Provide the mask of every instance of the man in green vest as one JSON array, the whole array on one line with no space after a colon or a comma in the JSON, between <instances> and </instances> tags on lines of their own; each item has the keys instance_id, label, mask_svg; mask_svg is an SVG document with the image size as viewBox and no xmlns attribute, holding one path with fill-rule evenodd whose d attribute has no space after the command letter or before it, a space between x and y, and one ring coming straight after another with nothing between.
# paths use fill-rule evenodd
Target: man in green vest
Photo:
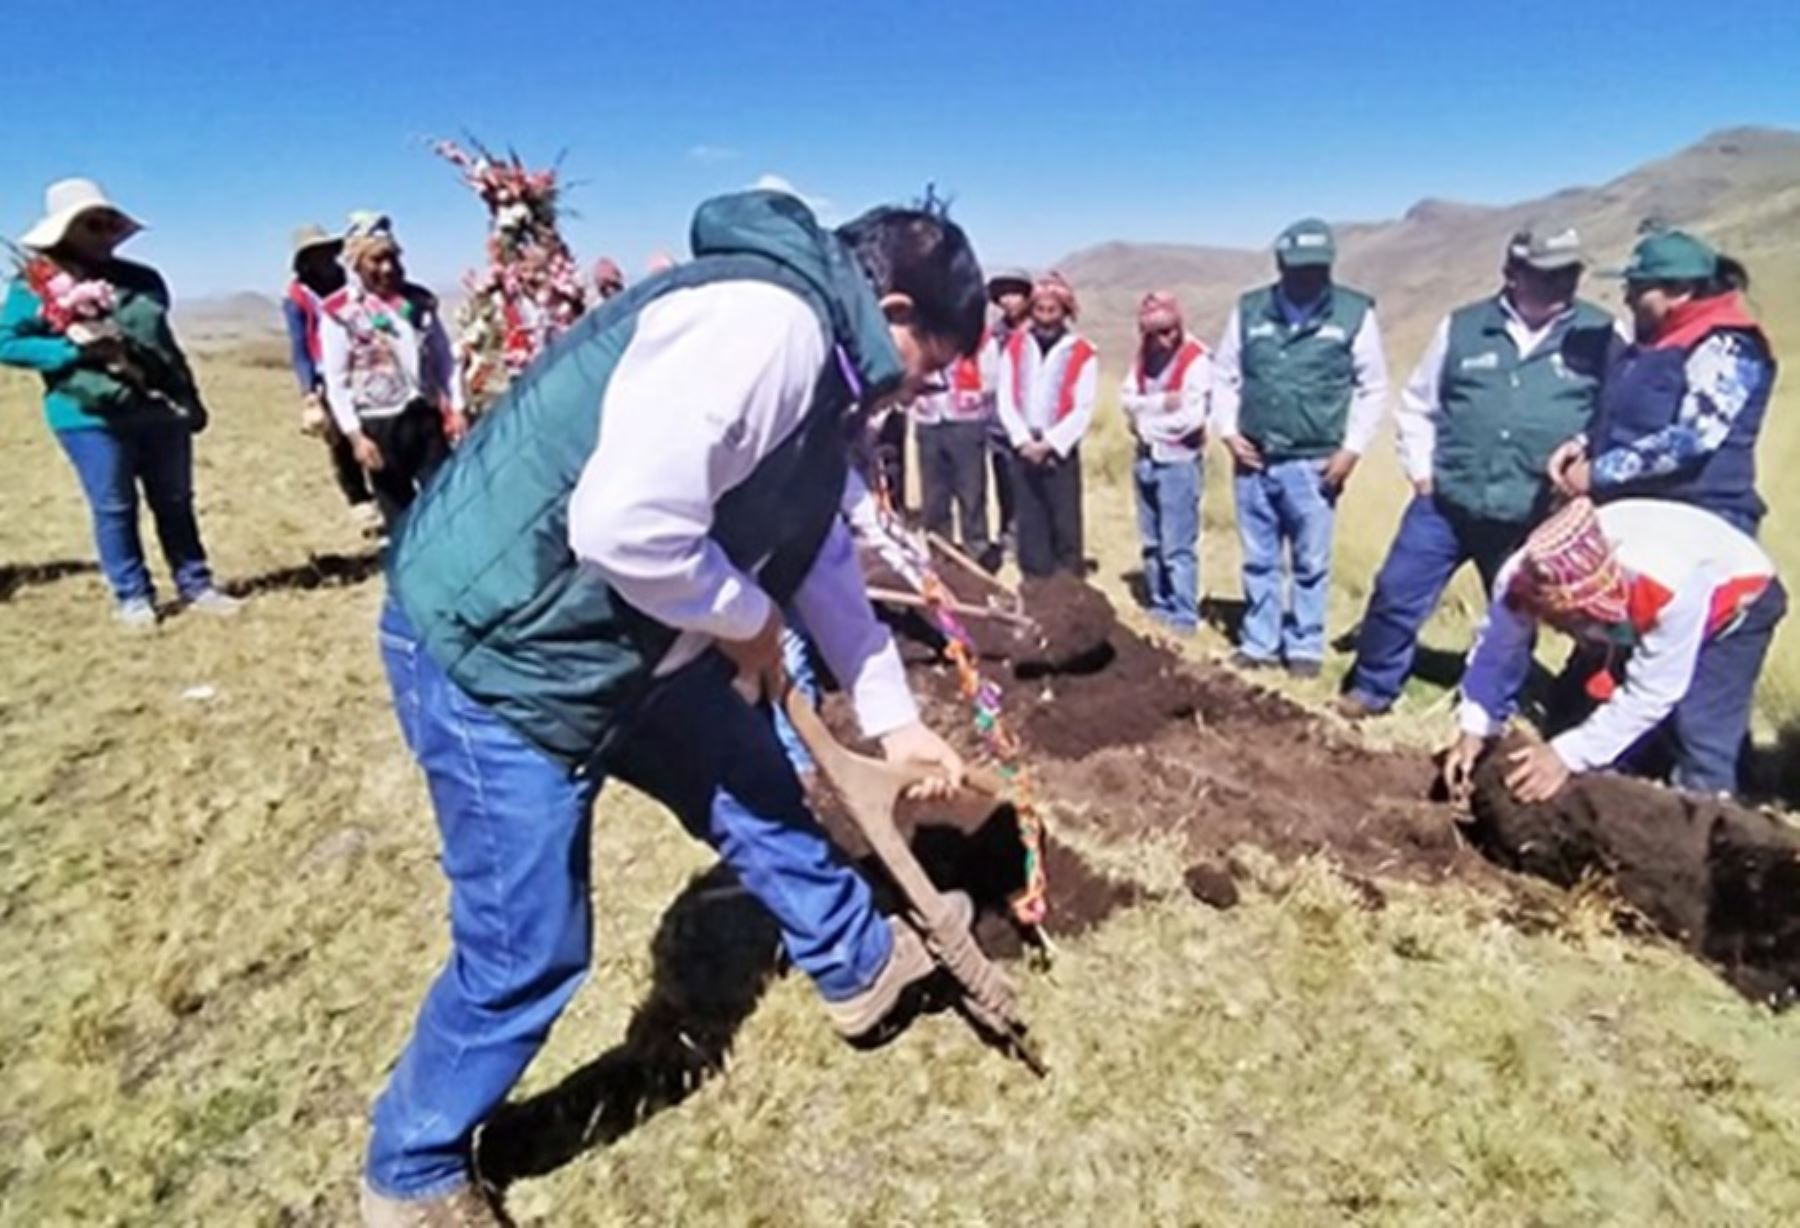
<instances>
[{"instance_id":1,"label":"man in green vest","mask_svg":"<svg viewBox=\"0 0 1800 1228\"><path fill-rule=\"evenodd\" d=\"M934 967L919 933L874 911L868 886L827 842L777 741L764 698L779 685L782 608L793 608L850 700L862 730L890 759L928 765L953 783L963 768L955 753L921 723L890 636L871 611L840 509L850 441L872 409L919 394L933 374L978 345L985 311L982 275L964 233L937 212L883 208L829 232L790 194L756 191L707 201L692 223L693 259L622 292L572 326L516 381L409 511L395 535L380 641L398 718L428 779L450 882L451 951L374 1111L362 1201L367 1224L499 1223L471 1179L470 1140L536 1054L590 963L589 820L603 777L615 774L667 804L693 833L712 844L778 924L791 961L813 980L838 1031L858 1043L883 1039L902 1021Z\"/></svg>"},{"instance_id":2,"label":"man in green vest","mask_svg":"<svg viewBox=\"0 0 1800 1228\"><path fill-rule=\"evenodd\" d=\"M1235 462L1235 491L1243 560L1244 617L1235 662L1248 669L1284 663L1295 676L1316 677L1322 668L1335 508L1343 487L1378 428L1387 395L1387 374L1372 297L1331 280L1336 242L1328 225L1308 218L1289 226L1275 242L1279 282L1244 294L1234 309L1216 353L1212 424ZM1292 553L1292 601L1283 609L1284 559Z\"/></svg>"},{"instance_id":3,"label":"man in green vest","mask_svg":"<svg viewBox=\"0 0 1800 1228\"><path fill-rule=\"evenodd\" d=\"M1551 494L1546 464L1555 448L1586 430L1595 411L1615 327L1607 312L1575 297L1584 264L1579 237L1574 229L1537 226L1514 235L1506 248L1501 291L1454 311L1441 323L1401 397L1397 418L1402 461L1416 491L1379 575L1361 626L1356 659L1339 710L1354 719L1387 711L1399 694L1412 666L1419 634L1452 577L1466 563L1473 561L1489 594L1497 571L1548 509Z\"/></svg>"}]
</instances>

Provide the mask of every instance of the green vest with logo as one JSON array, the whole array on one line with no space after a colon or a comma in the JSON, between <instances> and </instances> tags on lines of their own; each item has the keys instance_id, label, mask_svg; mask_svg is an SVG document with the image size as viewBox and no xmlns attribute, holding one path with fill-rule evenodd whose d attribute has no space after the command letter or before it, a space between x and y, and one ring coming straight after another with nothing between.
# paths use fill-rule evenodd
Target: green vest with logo
<instances>
[{"instance_id":1,"label":"green vest with logo","mask_svg":"<svg viewBox=\"0 0 1800 1228\"><path fill-rule=\"evenodd\" d=\"M1439 377L1439 414L1433 462L1434 491L1438 500L1469 516L1494 522L1527 522L1547 511L1550 492L1545 469L1556 446L1587 429L1595 410L1613 334L1612 318L1598 307L1579 299L1529 355L1522 358L1507 328L1507 317L1498 296L1459 308L1449 318L1447 349Z\"/></svg>"},{"instance_id":2,"label":"green vest with logo","mask_svg":"<svg viewBox=\"0 0 1800 1228\"><path fill-rule=\"evenodd\" d=\"M1290 325L1277 304L1275 285L1248 292L1239 301L1241 387L1238 430L1273 460L1319 458L1341 449L1356 385L1352 344L1375 300L1361 292L1338 284L1328 288L1326 304L1299 325Z\"/></svg>"},{"instance_id":3,"label":"green vest with logo","mask_svg":"<svg viewBox=\"0 0 1800 1228\"><path fill-rule=\"evenodd\" d=\"M655 667L678 633L627 604L597 571L580 563L569 545L569 501L597 445L607 387L645 308L665 294L722 281L753 280L783 286L813 307L828 349L801 425L715 506L711 537L780 604L798 589L838 513L847 469L848 440L860 400L895 388L904 372L871 284L851 251L791 196L752 191L703 204L692 227L695 260L642 283L590 313L557 340L513 383L409 510L396 535L387 570L390 589L426 651L463 691L495 712L548 755L579 771L605 753L650 689Z\"/></svg>"}]
</instances>

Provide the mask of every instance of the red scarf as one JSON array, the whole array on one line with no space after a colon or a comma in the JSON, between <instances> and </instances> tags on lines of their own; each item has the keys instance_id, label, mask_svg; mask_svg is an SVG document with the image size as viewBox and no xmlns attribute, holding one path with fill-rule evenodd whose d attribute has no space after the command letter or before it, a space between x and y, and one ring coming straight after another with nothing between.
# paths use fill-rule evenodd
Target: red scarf
<instances>
[{"instance_id":1,"label":"red scarf","mask_svg":"<svg viewBox=\"0 0 1800 1228\"><path fill-rule=\"evenodd\" d=\"M1712 332L1722 329L1739 330L1754 333L1765 349L1771 348L1761 326L1745 309L1741 294L1733 292L1706 298L1694 298L1673 307L1665 318L1661 329L1650 347L1660 349L1672 348L1687 349L1701 341Z\"/></svg>"}]
</instances>

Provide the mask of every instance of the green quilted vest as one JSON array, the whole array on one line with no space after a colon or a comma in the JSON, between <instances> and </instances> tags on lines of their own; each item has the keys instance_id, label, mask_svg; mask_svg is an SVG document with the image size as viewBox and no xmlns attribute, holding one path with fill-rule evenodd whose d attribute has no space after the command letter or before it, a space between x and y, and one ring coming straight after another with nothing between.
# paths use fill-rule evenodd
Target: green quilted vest
<instances>
[{"instance_id":1,"label":"green quilted vest","mask_svg":"<svg viewBox=\"0 0 1800 1228\"><path fill-rule=\"evenodd\" d=\"M895 387L903 371L872 287L851 252L790 195L754 192L718 198L701 206L692 228L695 260L641 284L591 313L549 347L492 408L407 514L391 552L389 585L425 648L461 689L494 711L545 752L579 772L603 753L650 686L652 670L678 634L626 604L593 569L580 567L568 543L568 502L597 442L605 389L646 304L671 291L726 280L760 280L788 288L813 306L830 349L805 417L793 434L715 508L713 538L779 602L786 602L806 574L837 513L846 473L848 438L859 400Z\"/></svg>"},{"instance_id":2,"label":"green quilted vest","mask_svg":"<svg viewBox=\"0 0 1800 1228\"><path fill-rule=\"evenodd\" d=\"M1522 361L1508 331L1505 312L1497 296L1460 308L1450 316L1447 350L1439 379L1440 408L1433 464L1435 497L1471 517L1498 522L1524 522L1537 518L1547 507L1550 491L1544 468L1556 446L1587 429L1594 413L1613 335L1612 317L1591 303L1580 301L1554 325L1550 334Z\"/></svg>"},{"instance_id":3,"label":"green quilted vest","mask_svg":"<svg viewBox=\"0 0 1800 1228\"><path fill-rule=\"evenodd\" d=\"M1327 306L1296 327L1289 325L1276 303L1274 285L1248 292L1239 301L1241 394L1238 429L1272 460L1318 458L1342 448L1354 389L1353 341L1375 300L1357 290L1337 284L1329 288Z\"/></svg>"}]
</instances>

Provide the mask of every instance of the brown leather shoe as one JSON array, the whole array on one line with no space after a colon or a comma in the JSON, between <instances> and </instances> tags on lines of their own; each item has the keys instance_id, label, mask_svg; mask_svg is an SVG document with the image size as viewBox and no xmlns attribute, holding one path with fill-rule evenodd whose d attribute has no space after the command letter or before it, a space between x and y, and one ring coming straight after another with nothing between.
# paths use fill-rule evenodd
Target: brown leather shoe
<instances>
[{"instance_id":1,"label":"brown leather shoe","mask_svg":"<svg viewBox=\"0 0 1800 1228\"><path fill-rule=\"evenodd\" d=\"M364 1182L361 1195L361 1215L365 1228L512 1228L513 1221L504 1214L490 1197L473 1184L465 1185L450 1193L433 1198L414 1200L392 1199L379 1194Z\"/></svg>"},{"instance_id":2,"label":"brown leather shoe","mask_svg":"<svg viewBox=\"0 0 1800 1228\"><path fill-rule=\"evenodd\" d=\"M908 922L892 916L888 921L893 931L894 943L890 958L869 988L854 997L824 1004L833 1025L840 1035L851 1041L863 1041L875 1034L883 1022L894 1013L909 989L923 982L936 971L936 965L922 937ZM964 929L973 925L974 903L965 892L951 891L943 894Z\"/></svg>"}]
</instances>

